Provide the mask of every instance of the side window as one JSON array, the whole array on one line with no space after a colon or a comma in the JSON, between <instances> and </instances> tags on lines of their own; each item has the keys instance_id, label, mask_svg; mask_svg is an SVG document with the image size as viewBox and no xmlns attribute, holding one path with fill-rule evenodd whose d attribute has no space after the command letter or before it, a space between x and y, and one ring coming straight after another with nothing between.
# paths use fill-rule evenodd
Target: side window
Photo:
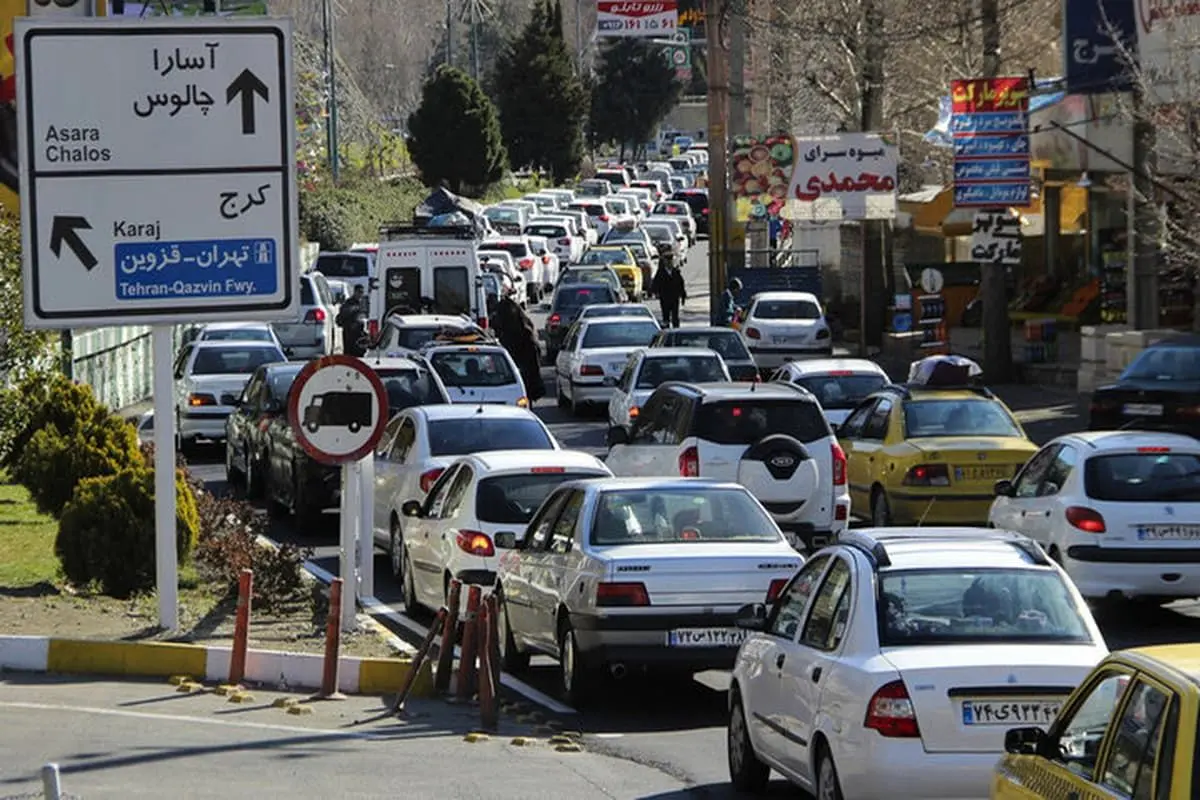
<instances>
[{"instance_id":1,"label":"side window","mask_svg":"<svg viewBox=\"0 0 1200 800\"><path fill-rule=\"evenodd\" d=\"M388 422L377 446L376 453L377 457L388 459L392 444L397 434L399 429L405 418L399 415L397 415Z\"/></svg>"},{"instance_id":2,"label":"side window","mask_svg":"<svg viewBox=\"0 0 1200 800\"><path fill-rule=\"evenodd\" d=\"M823 583L814 600L800 640L802 644L821 650L833 650L837 648L845 632L849 611L851 576L850 568L844 559L838 558L831 566Z\"/></svg>"},{"instance_id":3,"label":"side window","mask_svg":"<svg viewBox=\"0 0 1200 800\"><path fill-rule=\"evenodd\" d=\"M416 427L412 417L405 417L400 424L387 459L396 463L403 463L411 451L416 440Z\"/></svg>"},{"instance_id":4,"label":"side window","mask_svg":"<svg viewBox=\"0 0 1200 800\"><path fill-rule=\"evenodd\" d=\"M1070 771L1088 780L1093 779L1101 744L1111 724L1114 714L1130 676L1120 673L1110 672L1091 684L1090 690L1080 703L1055 725L1058 755L1055 760L1062 764Z\"/></svg>"},{"instance_id":5,"label":"side window","mask_svg":"<svg viewBox=\"0 0 1200 800\"><path fill-rule=\"evenodd\" d=\"M446 490L446 499L439 518L448 519L454 516L461 507L466 496L468 487L473 483L473 471L465 465L460 467L452 483Z\"/></svg>"},{"instance_id":6,"label":"side window","mask_svg":"<svg viewBox=\"0 0 1200 800\"><path fill-rule=\"evenodd\" d=\"M863 431L878 401L874 398L869 398L848 416L846 420L838 429L838 438L858 438L863 435Z\"/></svg>"},{"instance_id":7,"label":"side window","mask_svg":"<svg viewBox=\"0 0 1200 800\"><path fill-rule=\"evenodd\" d=\"M665 392L660 393L656 392L651 397L643 408L633 428L631 439L636 442L645 444L652 443L650 439L654 434L665 398L669 395ZM639 439L645 440L639 442Z\"/></svg>"},{"instance_id":8,"label":"side window","mask_svg":"<svg viewBox=\"0 0 1200 800\"><path fill-rule=\"evenodd\" d=\"M449 494L449 490L454 482L454 477L457 471L455 467L450 467L438 480L431 489L424 510L424 517L431 519L439 519L443 517L443 513Z\"/></svg>"},{"instance_id":9,"label":"side window","mask_svg":"<svg viewBox=\"0 0 1200 800\"><path fill-rule=\"evenodd\" d=\"M785 590L772 610L766 629L768 633L790 640L794 639L798 631L809 600L830 558L827 554L812 559L803 566Z\"/></svg>"},{"instance_id":10,"label":"side window","mask_svg":"<svg viewBox=\"0 0 1200 800\"><path fill-rule=\"evenodd\" d=\"M1051 444L1039 451L1027 462L1018 475L1015 482L1015 496L1019 498L1032 498L1038 496L1038 490L1043 478L1046 474L1062 446L1057 444Z\"/></svg>"},{"instance_id":11,"label":"side window","mask_svg":"<svg viewBox=\"0 0 1200 800\"><path fill-rule=\"evenodd\" d=\"M1130 697L1119 722L1115 727L1111 745L1100 783L1104 787L1134 800L1155 800L1153 790L1157 771L1155 762L1170 761L1172 753L1161 749L1160 744L1173 704L1168 693L1149 683L1139 681L1130 688Z\"/></svg>"},{"instance_id":12,"label":"side window","mask_svg":"<svg viewBox=\"0 0 1200 800\"><path fill-rule=\"evenodd\" d=\"M664 397L664 401L657 414L652 436L655 444L666 445L675 445L680 441L679 428L680 417L686 410L683 399L675 394L669 394Z\"/></svg>"},{"instance_id":13,"label":"side window","mask_svg":"<svg viewBox=\"0 0 1200 800\"><path fill-rule=\"evenodd\" d=\"M334 305L330 288L326 278L318 273L313 273L314 284L317 289L317 294L321 304L327 308L333 307Z\"/></svg>"},{"instance_id":14,"label":"side window","mask_svg":"<svg viewBox=\"0 0 1200 800\"><path fill-rule=\"evenodd\" d=\"M258 409L261 405L264 398L265 380L263 370L258 370L248 383L244 389L239 402L250 409Z\"/></svg>"},{"instance_id":15,"label":"side window","mask_svg":"<svg viewBox=\"0 0 1200 800\"><path fill-rule=\"evenodd\" d=\"M1037 489L1037 496L1048 496L1057 494L1066 483L1078 461L1078 455L1072 447L1063 444L1056 456L1050 464Z\"/></svg>"},{"instance_id":16,"label":"side window","mask_svg":"<svg viewBox=\"0 0 1200 800\"><path fill-rule=\"evenodd\" d=\"M618 387L624 393L629 394L632 389L634 376L640 365L644 363L645 359L639 358L631 359L626 366L619 380Z\"/></svg>"},{"instance_id":17,"label":"side window","mask_svg":"<svg viewBox=\"0 0 1200 800\"><path fill-rule=\"evenodd\" d=\"M571 492L563 508L562 512L552 527L548 547L549 551L556 554L566 554L571 548L577 521L585 498L584 492L576 490Z\"/></svg>"},{"instance_id":18,"label":"side window","mask_svg":"<svg viewBox=\"0 0 1200 800\"><path fill-rule=\"evenodd\" d=\"M527 529L525 542L527 550L538 551L543 550L550 535L551 529L569 495L569 491L563 490L552 495L544 504Z\"/></svg>"},{"instance_id":19,"label":"side window","mask_svg":"<svg viewBox=\"0 0 1200 800\"><path fill-rule=\"evenodd\" d=\"M863 429L862 438L872 440L885 440L890 413L894 402L888 398L881 398L876 405Z\"/></svg>"},{"instance_id":20,"label":"side window","mask_svg":"<svg viewBox=\"0 0 1200 800\"><path fill-rule=\"evenodd\" d=\"M187 364L193 349L190 345L182 347L176 359L174 367L174 377L177 381L183 378Z\"/></svg>"}]
</instances>

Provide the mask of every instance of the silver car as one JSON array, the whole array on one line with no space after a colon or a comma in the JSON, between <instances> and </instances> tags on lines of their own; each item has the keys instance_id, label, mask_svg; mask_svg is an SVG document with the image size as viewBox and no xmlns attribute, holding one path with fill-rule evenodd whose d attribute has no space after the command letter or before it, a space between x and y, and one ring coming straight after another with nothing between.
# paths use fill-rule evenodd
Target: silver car
<instances>
[{"instance_id":1,"label":"silver car","mask_svg":"<svg viewBox=\"0 0 1200 800\"><path fill-rule=\"evenodd\" d=\"M733 623L742 604L773 600L804 560L787 542L772 518L742 485L695 478L602 479L565 482L546 499L520 538L515 530L495 533L495 545L506 550L497 567L496 590L500 602L499 641L504 668L511 672L524 669L533 653L543 653L559 659L562 692L571 705L582 705L605 673L619 680L634 668L661 667L687 672L730 667L746 634Z\"/></svg>"}]
</instances>

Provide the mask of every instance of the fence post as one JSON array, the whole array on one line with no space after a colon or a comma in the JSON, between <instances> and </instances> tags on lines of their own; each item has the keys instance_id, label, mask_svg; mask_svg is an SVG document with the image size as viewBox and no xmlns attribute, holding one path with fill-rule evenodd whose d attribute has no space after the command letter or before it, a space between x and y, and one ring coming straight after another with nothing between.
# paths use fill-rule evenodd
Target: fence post
<instances>
[{"instance_id":1,"label":"fence post","mask_svg":"<svg viewBox=\"0 0 1200 800\"><path fill-rule=\"evenodd\" d=\"M469 700L475 683L478 629L477 619L481 597L481 587L473 585L469 587L467 606L464 622L460 661L457 676L456 696L461 701Z\"/></svg>"},{"instance_id":2,"label":"fence post","mask_svg":"<svg viewBox=\"0 0 1200 800\"><path fill-rule=\"evenodd\" d=\"M240 574L234 633L228 681L229 685L239 685L244 678L248 641L248 630L250 621L251 603L253 588L253 570L243 569Z\"/></svg>"},{"instance_id":3,"label":"fence post","mask_svg":"<svg viewBox=\"0 0 1200 800\"><path fill-rule=\"evenodd\" d=\"M62 796L61 781L59 767L56 763L48 763L42 767L41 773L43 788L43 792L45 800L62 800Z\"/></svg>"},{"instance_id":4,"label":"fence post","mask_svg":"<svg viewBox=\"0 0 1200 800\"><path fill-rule=\"evenodd\" d=\"M486 730L497 730L499 721L496 700L496 686L493 680L492 647L495 636L495 618L490 598L481 605L477 626L479 633L479 647L478 692L481 716L481 726Z\"/></svg>"},{"instance_id":5,"label":"fence post","mask_svg":"<svg viewBox=\"0 0 1200 800\"><path fill-rule=\"evenodd\" d=\"M490 646L488 652L489 661L492 677L494 695L498 696L500 690L502 667L500 654L499 631L499 616L501 612L497 595L493 592L488 598L490 613Z\"/></svg>"},{"instance_id":6,"label":"fence post","mask_svg":"<svg viewBox=\"0 0 1200 800\"><path fill-rule=\"evenodd\" d=\"M326 640L322 685L318 698L323 699L345 699L338 690L338 682L340 659L341 609L344 585L343 578L333 578L330 588L329 604L326 628Z\"/></svg>"},{"instance_id":7,"label":"fence post","mask_svg":"<svg viewBox=\"0 0 1200 800\"><path fill-rule=\"evenodd\" d=\"M435 691L440 694L444 694L449 691L451 674L453 667L454 648L456 643L458 626L459 610L461 598L461 582L453 578L449 584L447 604L447 614L444 621L435 676Z\"/></svg>"}]
</instances>

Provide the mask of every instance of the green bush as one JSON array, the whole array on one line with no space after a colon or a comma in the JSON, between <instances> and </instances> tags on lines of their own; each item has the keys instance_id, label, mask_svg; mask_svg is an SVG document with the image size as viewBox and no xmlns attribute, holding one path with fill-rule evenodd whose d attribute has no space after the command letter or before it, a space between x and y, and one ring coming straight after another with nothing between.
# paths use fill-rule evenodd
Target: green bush
<instances>
[{"instance_id":1,"label":"green bush","mask_svg":"<svg viewBox=\"0 0 1200 800\"><path fill-rule=\"evenodd\" d=\"M300 225L302 234L307 241L319 243L323 250L345 250L354 242L375 242L378 237L381 223L410 220L415 206L423 199L425 191L412 180L400 180L392 182L365 179L339 186L322 185L300 194Z\"/></svg>"},{"instance_id":2,"label":"green bush","mask_svg":"<svg viewBox=\"0 0 1200 800\"><path fill-rule=\"evenodd\" d=\"M46 426L34 434L16 462L12 473L14 478L29 490L39 510L57 517L69 501L77 485L84 479L112 475L122 470L138 466L142 463L136 434L132 426L114 415L106 414L88 419L64 431L53 425Z\"/></svg>"},{"instance_id":3,"label":"green bush","mask_svg":"<svg viewBox=\"0 0 1200 800\"><path fill-rule=\"evenodd\" d=\"M155 527L154 472L143 467L124 469L113 475L82 480L62 512L55 547L64 574L73 585L82 586L95 583L104 594L124 599L155 586ZM177 526L177 554L180 565L188 562L198 537L199 521L196 499L181 469L176 474Z\"/></svg>"},{"instance_id":4,"label":"green bush","mask_svg":"<svg viewBox=\"0 0 1200 800\"><path fill-rule=\"evenodd\" d=\"M62 431L70 430L81 420L95 416L99 411L108 412L96 400L89 386L74 384L59 372L34 372L13 388L3 391L0 395L0 461L6 469L14 466L36 432L48 426L53 426Z\"/></svg>"}]
</instances>

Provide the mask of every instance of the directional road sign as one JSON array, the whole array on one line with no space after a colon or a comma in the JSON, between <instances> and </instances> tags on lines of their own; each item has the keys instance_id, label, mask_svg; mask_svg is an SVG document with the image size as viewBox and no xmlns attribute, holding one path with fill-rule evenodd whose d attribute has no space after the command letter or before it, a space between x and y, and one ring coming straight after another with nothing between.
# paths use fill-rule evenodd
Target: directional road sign
<instances>
[{"instance_id":1,"label":"directional road sign","mask_svg":"<svg viewBox=\"0 0 1200 800\"><path fill-rule=\"evenodd\" d=\"M15 35L26 326L36 329L230 320L285 320L299 315L298 247L291 22L283 19L199 20L17 20Z\"/></svg>"},{"instance_id":2,"label":"directional road sign","mask_svg":"<svg viewBox=\"0 0 1200 800\"><path fill-rule=\"evenodd\" d=\"M382 436L388 421L388 402L385 387L375 371L359 358L336 353L312 361L299 372L289 396L288 415L295 439L314 460L327 464L341 464L362 459L371 453Z\"/></svg>"}]
</instances>

